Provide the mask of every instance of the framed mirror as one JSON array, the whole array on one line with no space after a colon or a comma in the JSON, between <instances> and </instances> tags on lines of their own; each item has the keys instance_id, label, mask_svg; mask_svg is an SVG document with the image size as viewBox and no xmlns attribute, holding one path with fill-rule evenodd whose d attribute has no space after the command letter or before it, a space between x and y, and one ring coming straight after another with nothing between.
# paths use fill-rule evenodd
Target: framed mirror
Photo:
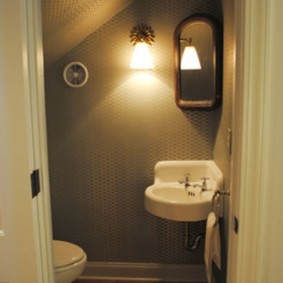
<instances>
[{"instance_id":1,"label":"framed mirror","mask_svg":"<svg viewBox=\"0 0 283 283\"><path fill-rule=\"evenodd\" d=\"M186 19L176 27L174 38L175 60L176 86L176 103L180 108L197 109L214 109L221 104L222 90L222 34L220 26L212 18L205 16L197 16Z\"/></svg>"}]
</instances>

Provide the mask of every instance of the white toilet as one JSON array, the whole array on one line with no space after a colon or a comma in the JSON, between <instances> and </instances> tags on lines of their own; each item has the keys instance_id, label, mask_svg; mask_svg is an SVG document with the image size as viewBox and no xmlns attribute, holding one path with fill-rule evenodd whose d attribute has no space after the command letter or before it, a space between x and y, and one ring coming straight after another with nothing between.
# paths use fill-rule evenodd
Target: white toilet
<instances>
[{"instance_id":1,"label":"white toilet","mask_svg":"<svg viewBox=\"0 0 283 283\"><path fill-rule=\"evenodd\" d=\"M70 283L79 277L79 276L83 271L87 261L87 257L84 251L78 246L74 244L67 242L63 241L53 240L54 267L55 269L55 283Z\"/></svg>"}]
</instances>

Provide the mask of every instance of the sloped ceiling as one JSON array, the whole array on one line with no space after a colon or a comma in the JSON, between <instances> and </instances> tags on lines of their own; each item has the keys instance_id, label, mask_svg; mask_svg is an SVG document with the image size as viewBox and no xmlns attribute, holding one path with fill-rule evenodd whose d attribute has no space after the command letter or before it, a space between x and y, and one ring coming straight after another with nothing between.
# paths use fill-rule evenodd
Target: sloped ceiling
<instances>
[{"instance_id":1,"label":"sloped ceiling","mask_svg":"<svg viewBox=\"0 0 283 283\"><path fill-rule=\"evenodd\" d=\"M59 0L42 0L42 12L43 32L44 48L45 64L50 64L58 59L78 44L91 33L95 32L98 28L124 9L134 0Z\"/></svg>"}]
</instances>

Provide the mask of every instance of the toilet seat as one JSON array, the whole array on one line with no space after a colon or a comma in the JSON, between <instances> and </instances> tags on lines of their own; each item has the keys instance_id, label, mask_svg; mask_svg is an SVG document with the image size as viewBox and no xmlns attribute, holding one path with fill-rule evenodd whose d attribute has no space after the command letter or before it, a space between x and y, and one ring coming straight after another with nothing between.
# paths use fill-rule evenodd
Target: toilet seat
<instances>
[{"instance_id":1,"label":"toilet seat","mask_svg":"<svg viewBox=\"0 0 283 283\"><path fill-rule=\"evenodd\" d=\"M85 255L83 250L79 247L71 243L63 241L55 240L53 240L54 263L55 270L56 269L57 269L71 265L72 265L82 260L84 256Z\"/></svg>"}]
</instances>

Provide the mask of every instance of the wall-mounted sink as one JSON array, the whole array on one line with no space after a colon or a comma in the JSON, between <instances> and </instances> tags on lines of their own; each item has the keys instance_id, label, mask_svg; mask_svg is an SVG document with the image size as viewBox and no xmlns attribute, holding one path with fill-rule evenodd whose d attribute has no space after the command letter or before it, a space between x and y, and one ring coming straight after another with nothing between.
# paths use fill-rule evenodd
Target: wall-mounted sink
<instances>
[{"instance_id":1,"label":"wall-mounted sink","mask_svg":"<svg viewBox=\"0 0 283 283\"><path fill-rule=\"evenodd\" d=\"M222 190L223 186L223 174L213 160L194 160L192 161L161 161L156 164L154 169L155 173L154 184L148 187L145 191L145 206L146 210L156 216L171 220L188 222L193 221L200 221L206 219L211 209L212 198L216 190ZM207 178L205 185L203 178Z\"/></svg>"}]
</instances>

